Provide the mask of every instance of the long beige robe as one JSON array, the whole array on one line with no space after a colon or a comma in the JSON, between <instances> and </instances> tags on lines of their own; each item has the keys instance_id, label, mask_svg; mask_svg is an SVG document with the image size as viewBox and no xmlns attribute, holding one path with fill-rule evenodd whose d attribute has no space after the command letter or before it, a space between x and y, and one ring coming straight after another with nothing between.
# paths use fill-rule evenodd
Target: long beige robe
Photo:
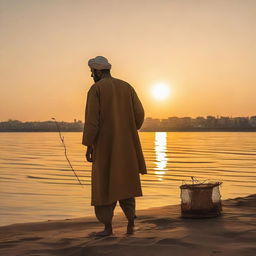
<instances>
[{"instance_id":1,"label":"long beige robe","mask_svg":"<svg viewBox=\"0 0 256 256\"><path fill-rule=\"evenodd\" d=\"M144 120L144 109L133 87L126 82L112 77L104 78L92 85L87 95L85 115L85 121L82 144L86 146L93 145L92 182L92 196L91 205L103 205L110 204L118 200L126 199L132 197L142 196L142 192L139 173L143 174L147 173L146 167L142 150L137 130L141 127Z\"/></svg>"}]
</instances>

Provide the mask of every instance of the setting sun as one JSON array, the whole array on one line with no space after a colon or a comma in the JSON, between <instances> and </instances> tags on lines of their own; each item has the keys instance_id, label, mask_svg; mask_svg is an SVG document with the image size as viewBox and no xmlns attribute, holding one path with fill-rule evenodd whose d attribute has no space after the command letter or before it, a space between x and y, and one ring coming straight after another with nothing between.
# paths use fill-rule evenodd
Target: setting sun
<instances>
[{"instance_id":1,"label":"setting sun","mask_svg":"<svg viewBox=\"0 0 256 256\"><path fill-rule=\"evenodd\" d=\"M159 100L163 100L167 98L168 96L169 98L170 92L170 88L168 84L162 83L158 83L154 85L153 84L152 91L151 90L152 94L152 95L155 99Z\"/></svg>"}]
</instances>

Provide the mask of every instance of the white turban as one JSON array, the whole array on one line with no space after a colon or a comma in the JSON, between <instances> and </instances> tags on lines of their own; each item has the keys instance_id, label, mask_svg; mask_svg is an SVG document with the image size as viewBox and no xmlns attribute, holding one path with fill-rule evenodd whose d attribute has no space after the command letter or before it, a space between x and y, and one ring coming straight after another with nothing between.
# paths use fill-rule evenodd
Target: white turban
<instances>
[{"instance_id":1,"label":"white turban","mask_svg":"<svg viewBox=\"0 0 256 256\"><path fill-rule=\"evenodd\" d=\"M90 68L100 70L107 69L111 69L111 65L108 61L108 59L102 56L98 56L94 58L93 58L88 61L88 64Z\"/></svg>"}]
</instances>

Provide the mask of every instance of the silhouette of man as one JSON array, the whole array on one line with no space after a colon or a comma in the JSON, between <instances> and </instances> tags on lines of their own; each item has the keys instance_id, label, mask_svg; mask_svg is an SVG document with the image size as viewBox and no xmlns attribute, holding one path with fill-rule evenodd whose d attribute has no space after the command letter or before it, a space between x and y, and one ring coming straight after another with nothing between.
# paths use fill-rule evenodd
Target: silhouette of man
<instances>
[{"instance_id":1,"label":"silhouette of man","mask_svg":"<svg viewBox=\"0 0 256 256\"><path fill-rule=\"evenodd\" d=\"M95 213L98 220L105 225L105 229L95 234L98 236L107 236L112 234L112 220L115 206L118 200L124 213L128 220L127 229L127 234L132 234L134 230L135 206L135 197L142 196L142 192L139 173L146 174L147 172L143 154L137 129L140 129L144 120L144 109L133 87L128 83L119 79L112 77L110 73L111 65L105 57L99 56L89 60L88 64L91 69L91 76L95 82L88 91L85 112L85 120L82 144L87 146L86 158L88 162L92 162L92 194L91 203L94 207Z\"/></svg>"}]
</instances>

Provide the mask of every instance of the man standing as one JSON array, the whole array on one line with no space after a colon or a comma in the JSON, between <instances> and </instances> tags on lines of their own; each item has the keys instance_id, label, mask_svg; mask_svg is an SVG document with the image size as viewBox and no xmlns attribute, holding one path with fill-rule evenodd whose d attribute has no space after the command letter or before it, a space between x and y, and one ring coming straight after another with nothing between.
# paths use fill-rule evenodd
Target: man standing
<instances>
[{"instance_id":1,"label":"man standing","mask_svg":"<svg viewBox=\"0 0 256 256\"><path fill-rule=\"evenodd\" d=\"M111 65L105 57L98 56L89 60L88 64L91 69L91 76L95 82L88 91L85 113L85 121L82 144L87 146L86 158L88 162L92 162L92 198L91 203L94 207L96 216L100 222L105 225L105 229L101 232L95 234L99 236L107 236L112 234L112 221L114 209L118 200L124 213L128 220L127 229L127 234L133 234L135 211L135 197L142 196L141 186L139 173L146 174L147 172L143 154L137 130L141 127L144 120L144 109L133 87L125 81L112 77L110 73Z\"/></svg>"}]
</instances>

